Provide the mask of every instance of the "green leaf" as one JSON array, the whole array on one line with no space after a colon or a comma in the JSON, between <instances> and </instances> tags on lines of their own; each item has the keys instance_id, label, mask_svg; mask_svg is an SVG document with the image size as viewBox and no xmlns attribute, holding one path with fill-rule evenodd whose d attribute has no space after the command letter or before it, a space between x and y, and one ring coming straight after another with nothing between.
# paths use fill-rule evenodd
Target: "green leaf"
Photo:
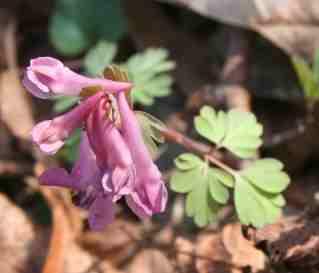
<instances>
[{"instance_id":1,"label":"green leaf","mask_svg":"<svg viewBox=\"0 0 319 273\"><path fill-rule=\"evenodd\" d=\"M91 41L87 34L80 28L76 21L69 17L63 15L57 12L51 19L49 30L49 34L50 40L53 45L57 51L64 55L68 56L72 56L77 55L83 52L90 45Z\"/></svg>"},{"instance_id":2,"label":"green leaf","mask_svg":"<svg viewBox=\"0 0 319 273\"><path fill-rule=\"evenodd\" d=\"M178 169L183 171L192 169L196 167L197 167L203 163L201 159L195 155L190 153L184 153L176 158L174 161L175 164Z\"/></svg>"},{"instance_id":3,"label":"green leaf","mask_svg":"<svg viewBox=\"0 0 319 273\"><path fill-rule=\"evenodd\" d=\"M282 194L274 194L276 195L269 196L269 200L276 206L280 207L284 207L286 204L286 202Z\"/></svg>"},{"instance_id":4,"label":"green leaf","mask_svg":"<svg viewBox=\"0 0 319 273\"><path fill-rule=\"evenodd\" d=\"M257 121L255 117L252 113L235 110L230 110L227 115L227 132L221 144L221 146L225 147L239 157L246 158L255 156L257 149L261 146L262 142L261 138L262 132L262 126Z\"/></svg>"},{"instance_id":5,"label":"green leaf","mask_svg":"<svg viewBox=\"0 0 319 273\"><path fill-rule=\"evenodd\" d=\"M115 43L109 42L105 40L100 40L94 47L89 50L84 59L84 66L88 74L92 75L93 76L102 75L103 70L109 65L110 65L115 56L117 52L117 46Z\"/></svg>"},{"instance_id":6,"label":"green leaf","mask_svg":"<svg viewBox=\"0 0 319 273\"><path fill-rule=\"evenodd\" d=\"M53 109L55 111L53 112L59 113L64 112L69 109L76 104L79 100L79 98L78 97L65 96L56 98Z\"/></svg>"},{"instance_id":7,"label":"green leaf","mask_svg":"<svg viewBox=\"0 0 319 273\"><path fill-rule=\"evenodd\" d=\"M289 176L284 172L282 170L283 166L282 163L277 160L273 159L262 159L258 160L242 171L241 170L241 175L245 177L248 180L255 186L263 191L276 194L281 192L286 189L289 184L290 180Z\"/></svg>"},{"instance_id":8,"label":"green leaf","mask_svg":"<svg viewBox=\"0 0 319 273\"><path fill-rule=\"evenodd\" d=\"M217 214L220 207L210 196L208 191L207 184L202 186L196 187L193 191L189 193L186 199L186 213L189 217L193 217L195 222L199 227L203 227L215 220Z\"/></svg>"},{"instance_id":9,"label":"green leaf","mask_svg":"<svg viewBox=\"0 0 319 273\"><path fill-rule=\"evenodd\" d=\"M216 176L214 175L214 171L213 169L209 169L208 172L208 180L210 193L213 199L217 201L217 202L221 204L225 204L228 202L229 198L229 193L228 189L223 185L225 184L220 183L220 181L216 179Z\"/></svg>"},{"instance_id":10,"label":"green leaf","mask_svg":"<svg viewBox=\"0 0 319 273\"><path fill-rule=\"evenodd\" d=\"M269 196L256 188L247 180L241 176L237 176L236 179L234 197L235 205L238 216L241 222L246 225L250 224L258 228L263 227L264 225L273 223L280 215L281 211L281 207L276 204L276 200L269 198Z\"/></svg>"},{"instance_id":11,"label":"green leaf","mask_svg":"<svg viewBox=\"0 0 319 273\"><path fill-rule=\"evenodd\" d=\"M151 48L143 52L134 55L123 65L128 71L130 78L134 84L132 91L132 97L135 102L138 102L144 105L150 105L154 103L154 99L158 97L163 97L169 95L171 92L171 88L173 81L172 77L167 73L175 68L175 63L168 59L168 50L161 48L155 49Z\"/></svg>"},{"instance_id":12,"label":"green leaf","mask_svg":"<svg viewBox=\"0 0 319 273\"><path fill-rule=\"evenodd\" d=\"M261 146L262 142L261 138L262 132L262 126L257 121L255 117L252 113L236 110L232 110L227 113L220 111L218 113L212 108L208 106L204 106L201 110L199 116L195 117L194 121L196 130L199 134L217 145L217 147L224 147L236 155L242 158L247 158L255 156L257 149Z\"/></svg>"},{"instance_id":13,"label":"green leaf","mask_svg":"<svg viewBox=\"0 0 319 273\"><path fill-rule=\"evenodd\" d=\"M209 168L206 162L203 161L195 155L188 153L184 153L174 160L177 168L171 176L171 190L182 193L187 193L186 202L186 212L188 216L193 217L196 224L200 226L203 226L208 224L215 219L220 206L226 204L229 198L229 193L227 188L220 180L215 177L215 168Z\"/></svg>"},{"instance_id":14,"label":"green leaf","mask_svg":"<svg viewBox=\"0 0 319 273\"><path fill-rule=\"evenodd\" d=\"M302 58L298 57L293 57L292 60L295 70L298 76L299 80L304 92L305 97L308 99L313 100L317 100L319 97L319 89L318 82L315 77L319 77L314 74L317 72L317 65L315 68L315 72L312 71L310 67Z\"/></svg>"},{"instance_id":15,"label":"green leaf","mask_svg":"<svg viewBox=\"0 0 319 273\"><path fill-rule=\"evenodd\" d=\"M222 170L217 168L211 168L211 173L216 179L222 183L227 187L232 188L234 187L235 180L233 176Z\"/></svg>"},{"instance_id":16,"label":"green leaf","mask_svg":"<svg viewBox=\"0 0 319 273\"><path fill-rule=\"evenodd\" d=\"M147 147L153 159L157 158L159 151L157 143L163 143L165 139L164 138L161 132L161 129L166 127L165 124L155 117L145 112L139 111L135 111L136 116L142 131L143 140Z\"/></svg>"},{"instance_id":17,"label":"green leaf","mask_svg":"<svg viewBox=\"0 0 319 273\"><path fill-rule=\"evenodd\" d=\"M225 113L221 111L217 114L213 108L208 106L203 106L200 112L200 116L195 117L195 127L198 133L204 137L218 145L218 143L220 143L224 137L226 132L226 126L227 122Z\"/></svg>"},{"instance_id":18,"label":"green leaf","mask_svg":"<svg viewBox=\"0 0 319 273\"><path fill-rule=\"evenodd\" d=\"M202 177L201 169L199 168L193 168L193 169L186 171L179 171L177 170L172 174L171 179L171 189L174 191L182 193L186 193L192 191L192 190L196 185L196 187L200 186L198 184Z\"/></svg>"},{"instance_id":19,"label":"green leaf","mask_svg":"<svg viewBox=\"0 0 319 273\"><path fill-rule=\"evenodd\" d=\"M121 1L115 0L89 0L58 0L53 17L50 23L50 37L53 44L60 53L67 55L77 55L87 49L93 44L102 39L105 39L109 41L118 41L127 32L127 23L121 7Z\"/></svg>"}]
</instances>

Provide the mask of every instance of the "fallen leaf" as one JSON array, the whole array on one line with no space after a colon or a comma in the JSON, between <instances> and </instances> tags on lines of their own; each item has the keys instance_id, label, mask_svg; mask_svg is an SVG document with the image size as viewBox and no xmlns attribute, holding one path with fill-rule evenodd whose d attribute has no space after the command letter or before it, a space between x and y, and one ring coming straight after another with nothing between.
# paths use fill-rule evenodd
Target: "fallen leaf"
<instances>
[{"instance_id":1,"label":"fallen leaf","mask_svg":"<svg viewBox=\"0 0 319 273\"><path fill-rule=\"evenodd\" d=\"M18 70L8 70L1 73L0 76L0 117L1 119L11 131L13 135L23 140L30 140L30 133L33 126L34 122L32 115L31 108L27 96L26 92L21 85L21 81L18 75Z\"/></svg>"},{"instance_id":2,"label":"fallen leaf","mask_svg":"<svg viewBox=\"0 0 319 273\"><path fill-rule=\"evenodd\" d=\"M4 29L1 42L3 46L3 53L5 57L8 69L0 74L0 118L6 125L12 133L15 136L23 140L29 140L30 136L30 132L34 124L32 113L32 110L25 91L22 86L17 63L16 23L12 20L9 20Z\"/></svg>"},{"instance_id":3,"label":"fallen leaf","mask_svg":"<svg viewBox=\"0 0 319 273\"><path fill-rule=\"evenodd\" d=\"M239 267L250 267L252 272L257 272L265 269L266 262L266 258L262 251L259 250L254 247L253 243L245 238L242 233L241 226L238 222L235 224L230 224L225 226L222 232L222 239L224 246L227 251L231 256L230 259L231 263Z\"/></svg>"},{"instance_id":4,"label":"fallen leaf","mask_svg":"<svg viewBox=\"0 0 319 273\"><path fill-rule=\"evenodd\" d=\"M144 249L139 253L135 256L131 264L129 265L128 270L129 273L173 273L174 271L173 267L168 258L161 251L154 249Z\"/></svg>"},{"instance_id":5,"label":"fallen leaf","mask_svg":"<svg viewBox=\"0 0 319 273\"><path fill-rule=\"evenodd\" d=\"M119 264L123 261L130 257L135 249L135 245L136 241L140 238L141 234L140 226L129 222L118 219L106 227L104 231L100 232L96 232L90 231L84 233L79 239L79 243L86 249L91 253L99 257L110 261L114 264Z\"/></svg>"},{"instance_id":6,"label":"fallen leaf","mask_svg":"<svg viewBox=\"0 0 319 273\"><path fill-rule=\"evenodd\" d=\"M74 243L68 246L68 250L65 259L64 269L63 273L121 273L121 271L117 270L110 262L96 258L86 251L84 250Z\"/></svg>"},{"instance_id":7,"label":"fallen leaf","mask_svg":"<svg viewBox=\"0 0 319 273\"><path fill-rule=\"evenodd\" d=\"M72 240L72 233L69 222L65 213L63 205L61 204L61 200L58 199L58 195L57 191L52 190L45 187L41 187L41 191L48 201L52 210L53 224L52 233L51 235L49 249L44 267L42 273L64 273L64 267L65 257L67 253L67 247L71 244Z\"/></svg>"},{"instance_id":8,"label":"fallen leaf","mask_svg":"<svg viewBox=\"0 0 319 273\"><path fill-rule=\"evenodd\" d=\"M0 215L1 219L0 224L0 249L1 253L0 260L0 264L1 272L10 273L24 273L39 272L39 266L44 259L45 252L35 250L36 240L40 237L30 219L26 215L22 209L17 207L14 203L9 200L4 194L0 193ZM37 253L36 260L33 253Z\"/></svg>"},{"instance_id":9,"label":"fallen leaf","mask_svg":"<svg viewBox=\"0 0 319 273\"><path fill-rule=\"evenodd\" d=\"M196 246L196 268L199 273L242 273L241 269L234 267L231 263L231 255L227 251L224 246L220 234L207 234L200 236L198 242Z\"/></svg>"},{"instance_id":10,"label":"fallen leaf","mask_svg":"<svg viewBox=\"0 0 319 273\"><path fill-rule=\"evenodd\" d=\"M176 265L180 268L187 269L185 268L191 267L194 262L195 256L194 258L195 251L195 247L194 243L187 239L182 237L178 237L175 241L176 257ZM184 273L187 270L183 270Z\"/></svg>"},{"instance_id":11,"label":"fallen leaf","mask_svg":"<svg viewBox=\"0 0 319 273\"><path fill-rule=\"evenodd\" d=\"M318 23L319 15L319 2L316 0L284 0L280 1L276 0L226 0L222 1L214 0L163 0L166 2L183 5L206 16L219 20L223 22L252 29L258 32L286 51L289 54L294 54L306 57L311 60L315 50L319 45L319 27Z\"/></svg>"}]
</instances>

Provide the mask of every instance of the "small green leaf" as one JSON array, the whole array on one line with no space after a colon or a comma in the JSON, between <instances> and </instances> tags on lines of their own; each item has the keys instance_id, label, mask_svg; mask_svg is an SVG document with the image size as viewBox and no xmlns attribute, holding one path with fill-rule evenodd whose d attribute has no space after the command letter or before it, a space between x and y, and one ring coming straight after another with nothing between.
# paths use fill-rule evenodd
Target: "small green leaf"
<instances>
[{"instance_id":1,"label":"small green leaf","mask_svg":"<svg viewBox=\"0 0 319 273\"><path fill-rule=\"evenodd\" d=\"M208 106L203 106L200 112L200 116L195 117L195 127L198 133L204 137L218 145L221 142L225 135L226 127L226 117L225 113L221 111L217 114L214 109Z\"/></svg>"},{"instance_id":2,"label":"small green leaf","mask_svg":"<svg viewBox=\"0 0 319 273\"><path fill-rule=\"evenodd\" d=\"M56 100L53 108L54 112L59 113L64 112L69 109L76 104L79 100L79 98L77 97L72 97L62 96L64 97L60 97L56 98Z\"/></svg>"},{"instance_id":3,"label":"small green leaf","mask_svg":"<svg viewBox=\"0 0 319 273\"><path fill-rule=\"evenodd\" d=\"M228 149L236 155L243 158L247 158L255 155L257 150L262 144L261 138L262 132L262 127L257 121L255 117L252 113L240 111L235 109L228 112L227 117L227 132L221 144L224 147Z\"/></svg>"},{"instance_id":4,"label":"small green leaf","mask_svg":"<svg viewBox=\"0 0 319 273\"><path fill-rule=\"evenodd\" d=\"M221 183L216 178L216 177L213 172L215 171L209 168L208 173L209 171L208 176L209 190L212 197L215 200L219 203L221 204L225 204L228 202L229 198L229 192L227 188Z\"/></svg>"},{"instance_id":5,"label":"small green leaf","mask_svg":"<svg viewBox=\"0 0 319 273\"><path fill-rule=\"evenodd\" d=\"M199 186L199 182L202 178L201 169L199 168L194 168L188 171L181 171L177 170L172 174L171 181L171 189L176 192L185 193L192 191L192 190L195 186L197 187Z\"/></svg>"},{"instance_id":6,"label":"small green leaf","mask_svg":"<svg viewBox=\"0 0 319 273\"><path fill-rule=\"evenodd\" d=\"M242 158L247 158L255 156L257 150L262 144L261 136L262 132L262 126L257 121L255 117L252 113L235 110L230 110L227 114L222 111L216 113L214 109L208 106L204 106L201 110L199 116L195 117L195 127L198 133L217 145L217 147L224 147L236 155Z\"/></svg>"},{"instance_id":7,"label":"small green leaf","mask_svg":"<svg viewBox=\"0 0 319 273\"><path fill-rule=\"evenodd\" d=\"M251 224L258 228L263 227L264 225L273 223L280 216L281 210L279 206L274 203L273 199L269 199L267 195L262 192L249 183L244 177L238 176L236 178L234 198L236 210L241 223L247 225Z\"/></svg>"},{"instance_id":8,"label":"small green leaf","mask_svg":"<svg viewBox=\"0 0 319 273\"><path fill-rule=\"evenodd\" d=\"M132 96L133 100L140 103L144 105L150 105L154 103L154 98L168 96L171 92L171 88L173 81L172 77L167 73L175 68L175 63L168 59L168 51L162 48L155 49L151 48L143 52L133 55L123 66L128 70L130 78L134 84L132 91Z\"/></svg>"},{"instance_id":9,"label":"small green leaf","mask_svg":"<svg viewBox=\"0 0 319 273\"><path fill-rule=\"evenodd\" d=\"M171 189L176 192L187 193L186 202L186 214L189 216L194 218L195 223L199 226L204 226L208 224L216 218L216 215L221 205L226 204L229 198L229 193L227 188L218 180L214 174L214 169L209 168L206 162L203 161L195 155L188 153L186 153L179 156L175 161L177 168L174 172L171 178Z\"/></svg>"},{"instance_id":10,"label":"small green leaf","mask_svg":"<svg viewBox=\"0 0 319 273\"><path fill-rule=\"evenodd\" d=\"M241 174L253 184L260 189L266 192L273 193L279 193L286 189L289 184L290 180L289 176L284 172L282 170L283 166L282 163L274 159L262 159L258 160L242 171L241 170Z\"/></svg>"},{"instance_id":11,"label":"small green leaf","mask_svg":"<svg viewBox=\"0 0 319 273\"><path fill-rule=\"evenodd\" d=\"M178 169L183 170L183 171L192 169L199 166L199 165L203 164L203 162L200 158L193 154L189 153L184 153L176 158L174 161L175 164Z\"/></svg>"},{"instance_id":12,"label":"small green leaf","mask_svg":"<svg viewBox=\"0 0 319 273\"><path fill-rule=\"evenodd\" d=\"M189 217L193 217L196 224L200 227L206 226L214 220L218 211L220 207L210 196L208 187L207 183L199 183L199 185L192 191L187 195L186 201L186 213Z\"/></svg>"},{"instance_id":13,"label":"small green leaf","mask_svg":"<svg viewBox=\"0 0 319 273\"><path fill-rule=\"evenodd\" d=\"M226 187L233 188L234 186L235 180L233 176L222 170L217 168L211 168L211 173L219 182L223 183Z\"/></svg>"},{"instance_id":14,"label":"small green leaf","mask_svg":"<svg viewBox=\"0 0 319 273\"><path fill-rule=\"evenodd\" d=\"M100 40L94 47L89 50L84 59L84 66L88 74L92 75L93 76L102 75L103 70L109 65L110 65L115 56L117 52L117 46L115 43L109 42L105 40Z\"/></svg>"},{"instance_id":15,"label":"small green leaf","mask_svg":"<svg viewBox=\"0 0 319 273\"><path fill-rule=\"evenodd\" d=\"M298 76L299 80L304 92L306 98L313 100L317 100L319 97L319 88L317 80L316 82L316 77L314 73L311 69L310 67L302 58L298 57L293 57L292 60L295 70Z\"/></svg>"}]
</instances>

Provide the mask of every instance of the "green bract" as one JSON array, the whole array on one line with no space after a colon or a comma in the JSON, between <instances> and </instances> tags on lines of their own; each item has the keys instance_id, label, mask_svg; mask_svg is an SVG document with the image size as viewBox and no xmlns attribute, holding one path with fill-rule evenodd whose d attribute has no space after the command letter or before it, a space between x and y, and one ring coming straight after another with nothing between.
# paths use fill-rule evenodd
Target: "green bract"
<instances>
[{"instance_id":1,"label":"green bract","mask_svg":"<svg viewBox=\"0 0 319 273\"><path fill-rule=\"evenodd\" d=\"M160 131L161 128L165 128L165 126L160 120L149 114L145 112L139 111L135 111L136 116L142 131L143 140L147 147L153 159L157 158L159 153L158 144L159 143L163 143L164 139Z\"/></svg>"},{"instance_id":2,"label":"green bract","mask_svg":"<svg viewBox=\"0 0 319 273\"><path fill-rule=\"evenodd\" d=\"M175 62L168 60L168 51L162 48L155 49L149 48L145 52L133 55L123 66L127 69L129 74L130 78L134 84L134 88L132 90L132 94L133 100L140 103L144 105L150 105L154 103L154 98L168 96L171 92L171 88L173 80L171 76L167 73L175 67Z\"/></svg>"},{"instance_id":3,"label":"green bract","mask_svg":"<svg viewBox=\"0 0 319 273\"><path fill-rule=\"evenodd\" d=\"M198 133L210 141L216 144L218 148L223 147L227 149L236 155L242 158L247 158L254 157L258 148L261 146L262 142L261 138L262 132L262 126L257 121L254 115L251 113L238 110L232 110L227 113L220 111L218 113L212 108L208 106L204 106L201 110L199 116L195 117L195 127Z\"/></svg>"}]
</instances>

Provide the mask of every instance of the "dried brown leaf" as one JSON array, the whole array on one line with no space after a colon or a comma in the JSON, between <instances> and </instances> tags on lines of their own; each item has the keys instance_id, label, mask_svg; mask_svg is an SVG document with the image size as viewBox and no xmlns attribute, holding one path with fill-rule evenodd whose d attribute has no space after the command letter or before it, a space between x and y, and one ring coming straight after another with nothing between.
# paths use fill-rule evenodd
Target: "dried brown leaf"
<instances>
[{"instance_id":1,"label":"dried brown leaf","mask_svg":"<svg viewBox=\"0 0 319 273\"><path fill-rule=\"evenodd\" d=\"M112 223L106 227L106 229L102 232L95 232L89 231L83 234L79 239L79 243L86 249L95 255L102 259L106 259L114 264L118 264L130 257L135 249L135 243L140 237L141 233L140 226L127 221L117 220Z\"/></svg>"},{"instance_id":2,"label":"dried brown leaf","mask_svg":"<svg viewBox=\"0 0 319 273\"><path fill-rule=\"evenodd\" d=\"M24 140L28 140L30 132L34 124L31 107L27 97L27 95L21 84L21 80L19 77L19 71L17 61L16 25L13 19L9 19L6 23L4 27L2 27L2 38L0 42L2 47L0 54L3 54L8 69L0 74L0 119L2 120L15 136Z\"/></svg>"},{"instance_id":3,"label":"dried brown leaf","mask_svg":"<svg viewBox=\"0 0 319 273\"><path fill-rule=\"evenodd\" d=\"M214 18L223 22L249 28L257 31L290 54L296 54L310 58L313 56L315 48L319 46L319 27L318 23L319 17L319 2L316 0L286 0L282 1L274 0L226 0L222 1L214 0L163 0L167 2L181 4L206 16Z\"/></svg>"},{"instance_id":4,"label":"dried brown leaf","mask_svg":"<svg viewBox=\"0 0 319 273\"><path fill-rule=\"evenodd\" d=\"M68 250L66 254L65 261L64 269L63 273L121 273L121 271L117 270L112 264L107 261L98 259L87 252L74 243L68 246Z\"/></svg>"},{"instance_id":5,"label":"dried brown leaf","mask_svg":"<svg viewBox=\"0 0 319 273\"><path fill-rule=\"evenodd\" d=\"M66 190L54 189L47 187L40 187L39 189L48 202L52 212L52 221L53 223L48 253L46 259L42 272L45 273L63 273L65 269L65 260L68 253L70 253L69 249L75 242L75 238L79 231L81 219L79 213L72 205ZM35 173L38 177L42 173L47 166L39 161L35 166Z\"/></svg>"},{"instance_id":6,"label":"dried brown leaf","mask_svg":"<svg viewBox=\"0 0 319 273\"><path fill-rule=\"evenodd\" d=\"M198 243L196 247L196 267L199 273L242 273L241 269L234 267L231 263L231 255L227 251L224 246L220 234L208 234L200 237Z\"/></svg>"},{"instance_id":7,"label":"dried brown leaf","mask_svg":"<svg viewBox=\"0 0 319 273\"><path fill-rule=\"evenodd\" d=\"M178 237L175 241L176 257L176 262L178 267L181 268L186 268L192 266L192 265L194 261L195 247L194 243L187 239L182 237Z\"/></svg>"},{"instance_id":8,"label":"dried brown leaf","mask_svg":"<svg viewBox=\"0 0 319 273\"><path fill-rule=\"evenodd\" d=\"M45 252L40 248L36 249L36 242L41 236L34 226L29 218L25 214L23 210L19 208L4 195L5 194L0 193L0 215L1 219L0 224L0 266L1 272L10 273L26 273L37 272L39 271L39 267L44 258ZM36 259L34 258L36 252Z\"/></svg>"},{"instance_id":9,"label":"dried brown leaf","mask_svg":"<svg viewBox=\"0 0 319 273\"><path fill-rule=\"evenodd\" d=\"M144 249L139 253L135 256L132 262L129 266L128 271L130 273L137 273L135 272L142 273L173 273L174 271L173 267L169 260L164 254L164 253L158 250L154 249Z\"/></svg>"},{"instance_id":10,"label":"dried brown leaf","mask_svg":"<svg viewBox=\"0 0 319 273\"><path fill-rule=\"evenodd\" d=\"M256 249L252 242L247 240L243 235L240 224L236 223L237 224L230 224L224 227L222 234L222 240L225 248L231 256L231 263L239 267L250 267L252 272L257 272L265 269L266 263L266 258L262 251Z\"/></svg>"},{"instance_id":11,"label":"dried brown leaf","mask_svg":"<svg viewBox=\"0 0 319 273\"><path fill-rule=\"evenodd\" d=\"M61 203L61 201L58 197L58 193L50 189L43 187L40 189L48 201L52 210L53 220L53 225L49 249L44 267L42 273L64 273L64 266L65 258L67 251L67 246L71 245L72 239L72 233L69 222L65 213L64 207Z\"/></svg>"},{"instance_id":12,"label":"dried brown leaf","mask_svg":"<svg viewBox=\"0 0 319 273\"><path fill-rule=\"evenodd\" d=\"M13 69L4 72L0 74L0 118L6 125L10 130L12 134L21 139L25 140L29 140L30 136L30 132L34 124L31 108L28 100L26 92L21 85L21 81L18 75L18 71Z\"/></svg>"}]
</instances>

